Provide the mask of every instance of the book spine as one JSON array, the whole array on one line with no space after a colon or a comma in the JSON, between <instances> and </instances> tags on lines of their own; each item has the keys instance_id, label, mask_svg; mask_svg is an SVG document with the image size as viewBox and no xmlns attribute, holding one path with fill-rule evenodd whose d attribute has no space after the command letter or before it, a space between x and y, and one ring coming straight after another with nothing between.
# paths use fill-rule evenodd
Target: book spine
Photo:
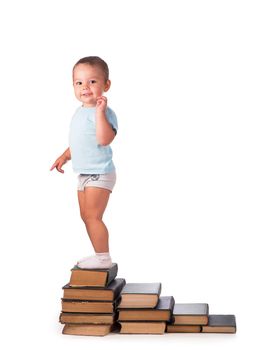
<instances>
[{"instance_id":1,"label":"book spine","mask_svg":"<svg viewBox=\"0 0 275 350\"><path fill-rule=\"evenodd\" d=\"M167 321L168 323L173 322L173 311L175 303L175 300L173 296L171 299L171 301L169 306L170 316L169 321Z\"/></svg>"},{"instance_id":2,"label":"book spine","mask_svg":"<svg viewBox=\"0 0 275 350\"><path fill-rule=\"evenodd\" d=\"M114 300L115 300L119 297L120 297L121 292L126 283L125 278L122 283L114 290Z\"/></svg>"},{"instance_id":3,"label":"book spine","mask_svg":"<svg viewBox=\"0 0 275 350\"><path fill-rule=\"evenodd\" d=\"M107 287L110 283L111 282L114 280L117 275L118 270L118 266L119 265L115 264L114 268L110 269L108 273L107 274L107 280L106 285Z\"/></svg>"}]
</instances>

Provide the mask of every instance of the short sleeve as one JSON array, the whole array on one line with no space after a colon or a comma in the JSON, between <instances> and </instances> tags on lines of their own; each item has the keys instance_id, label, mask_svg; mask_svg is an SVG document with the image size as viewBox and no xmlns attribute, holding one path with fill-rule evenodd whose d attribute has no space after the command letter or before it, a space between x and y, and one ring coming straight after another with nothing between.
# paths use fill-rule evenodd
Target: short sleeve
<instances>
[{"instance_id":1,"label":"short sleeve","mask_svg":"<svg viewBox=\"0 0 275 350\"><path fill-rule=\"evenodd\" d=\"M117 133L118 127L117 118L115 113L111 108L107 107L106 116L109 122L112 126L113 129L115 133Z\"/></svg>"}]
</instances>

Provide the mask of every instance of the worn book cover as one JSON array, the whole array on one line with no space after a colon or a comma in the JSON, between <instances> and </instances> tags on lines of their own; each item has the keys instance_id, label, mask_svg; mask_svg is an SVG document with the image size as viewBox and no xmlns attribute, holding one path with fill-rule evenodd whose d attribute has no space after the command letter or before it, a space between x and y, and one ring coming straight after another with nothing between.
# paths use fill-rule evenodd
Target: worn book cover
<instances>
[{"instance_id":1,"label":"worn book cover","mask_svg":"<svg viewBox=\"0 0 275 350\"><path fill-rule=\"evenodd\" d=\"M103 325L83 324L65 324L62 332L63 334L72 335L77 335L98 336L103 336L108 334L112 331L113 325Z\"/></svg>"},{"instance_id":2,"label":"worn book cover","mask_svg":"<svg viewBox=\"0 0 275 350\"><path fill-rule=\"evenodd\" d=\"M167 324L166 332L169 333L200 333L202 327L198 325L181 325Z\"/></svg>"},{"instance_id":3,"label":"worn book cover","mask_svg":"<svg viewBox=\"0 0 275 350\"><path fill-rule=\"evenodd\" d=\"M236 333L236 320L235 315L209 315L209 321L207 325L202 327L202 332L205 333Z\"/></svg>"},{"instance_id":4,"label":"worn book cover","mask_svg":"<svg viewBox=\"0 0 275 350\"><path fill-rule=\"evenodd\" d=\"M209 306L205 303L175 303L173 311L173 316L174 320L173 320L172 324L183 325L207 325L208 321Z\"/></svg>"},{"instance_id":5,"label":"worn book cover","mask_svg":"<svg viewBox=\"0 0 275 350\"><path fill-rule=\"evenodd\" d=\"M167 321L171 320L172 314L173 309L175 301L173 296L160 296L158 303L155 308L147 309L149 308L138 308L140 309L132 308L134 309L126 308L122 309L118 308L119 313L118 320L121 321Z\"/></svg>"},{"instance_id":6,"label":"worn book cover","mask_svg":"<svg viewBox=\"0 0 275 350\"><path fill-rule=\"evenodd\" d=\"M120 298L117 299L117 300L113 302L109 301L92 301L74 300L62 299L62 312L69 312L74 313L72 312L85 313L114 313L119 302Z\"/></svg>"},{"instance_id":7,"label":"worn book cover","mask_svg":"<svg viewBox=\"0 0 275 350\"><path fill-rule=\"evenodd\" d=\"M166 322L137 322L131 321L132 322L123 321L119 322L119 323L121 327L120 332L122 334L164 334L166 325Z\"/></svg>"},{"instance_id":8,"label":"worn book cover","mask_svg":"<svg viewBox=\"0 0 275 350\"><path fill-rule=\"evenodd\" d=\"M105 287L109 285L111 281L113 281L117 275L118 267L116 263L113 263L109 269L83 269L76 266L71 269L71 276L69 286L75 287L76 286L80 286L101 287Z\"/></svg>"},{"instance_id":9,"label":"worn book cover","mask_svg":"<svg viewBox=\"0 0 275 350\"><path fill-rule=\"evenodd\" d=\"M61 312L60 317L59 315L59 320L61 324L69 323L78 324L113 324L117 318L117 314L115 313L110 314L96 313L79 313Z\"/></svg>"},{"instance_id":10,"label":"worn book cover","mask_svg":"<svg viewBox=\"0 0 275 350\"><path fill-rule=\"evenodd\" d=\"M161 283L157 282L158 283L127 283L124 287L121 292L121 302L119 306L121 308L155 308L158 302L161 289Z\"/></svg>"},{"instance_id":11,"label":"worn book cover","mask_svg":"<svg viewBox=\"0 0 275 350\"><path fill-rule=\"evenodd\" d=\"M122 289L126 283L125 279L121 278L115 278L107 287L86 287L88 286L81 287L79 286L75 287L71 287L68 282L63 288L63 299L91 300L112 301L116 299L120 294Z\"/></svg>"}]
</instances>

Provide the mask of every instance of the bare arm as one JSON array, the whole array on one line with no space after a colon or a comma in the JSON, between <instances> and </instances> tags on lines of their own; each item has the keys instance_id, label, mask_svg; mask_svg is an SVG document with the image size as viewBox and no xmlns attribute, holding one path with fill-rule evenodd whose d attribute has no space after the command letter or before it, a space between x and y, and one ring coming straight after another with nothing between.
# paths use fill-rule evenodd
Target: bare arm
<instances>
[{"instance_id":1,"label":"bare arm","mask_svg":"<svg viewBox=\"0 0 275 350\"><path fill-rule=\"evenodd\" d=\"M105 96L100 96L102 97L98 98L97 104L96 117L96 137L97 141L100 145L105 146L111 143L115 137L116 133L107 119L106 114L107 100Z\"/></svg>"},{"instance_id":2,"label":"bare arm","mask_svg":"<svg viewBox=\"0 0 275 350\"><path fill-rule=\"evenodd\" d=\"M71 157L70 148L68 147L63 154L59 157L57 159L54 163L50 169L51 172L54 168L61 173L64 173L64 169L63 171L62 167L67 161L71 159Z\"/></svg>"},{"instance_id":3,"label":"bare arm","mask_svg":"<svg viewBox=\"0 0 275 350\"><path fill-rule=\"evenodd\" d=\"M71 160L71 154L69 146L62 155L62 156L66 158L66 160Z\"/></svg>"},{"instance_id":4,"label":"bare arm","mask_svg":"<svg viewBox=\"0 0 275 350\"><path fill-rule=\"evenodd\" d=\"M105 113L101 112L96 114L96 135L97 141L100 145L105 146L111 143L113 140L116 134L106 117Z\"/></svg>"}]
</instances>

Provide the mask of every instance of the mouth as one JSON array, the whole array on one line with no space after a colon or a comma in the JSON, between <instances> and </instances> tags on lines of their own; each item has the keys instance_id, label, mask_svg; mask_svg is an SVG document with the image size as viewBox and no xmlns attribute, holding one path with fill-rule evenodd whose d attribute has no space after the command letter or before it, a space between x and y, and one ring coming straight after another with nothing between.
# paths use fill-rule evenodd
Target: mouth
<instances>
[{"instance_id":1,"label":"mouth","mask_svg":"<svg viewBox=\"0 0 275 350\"><path fill-rule=\"evenodd\" d=\"M85 93L80 95L83 97L89 97L93 95L90 93Z\"/></svg>"}]
</instances>

